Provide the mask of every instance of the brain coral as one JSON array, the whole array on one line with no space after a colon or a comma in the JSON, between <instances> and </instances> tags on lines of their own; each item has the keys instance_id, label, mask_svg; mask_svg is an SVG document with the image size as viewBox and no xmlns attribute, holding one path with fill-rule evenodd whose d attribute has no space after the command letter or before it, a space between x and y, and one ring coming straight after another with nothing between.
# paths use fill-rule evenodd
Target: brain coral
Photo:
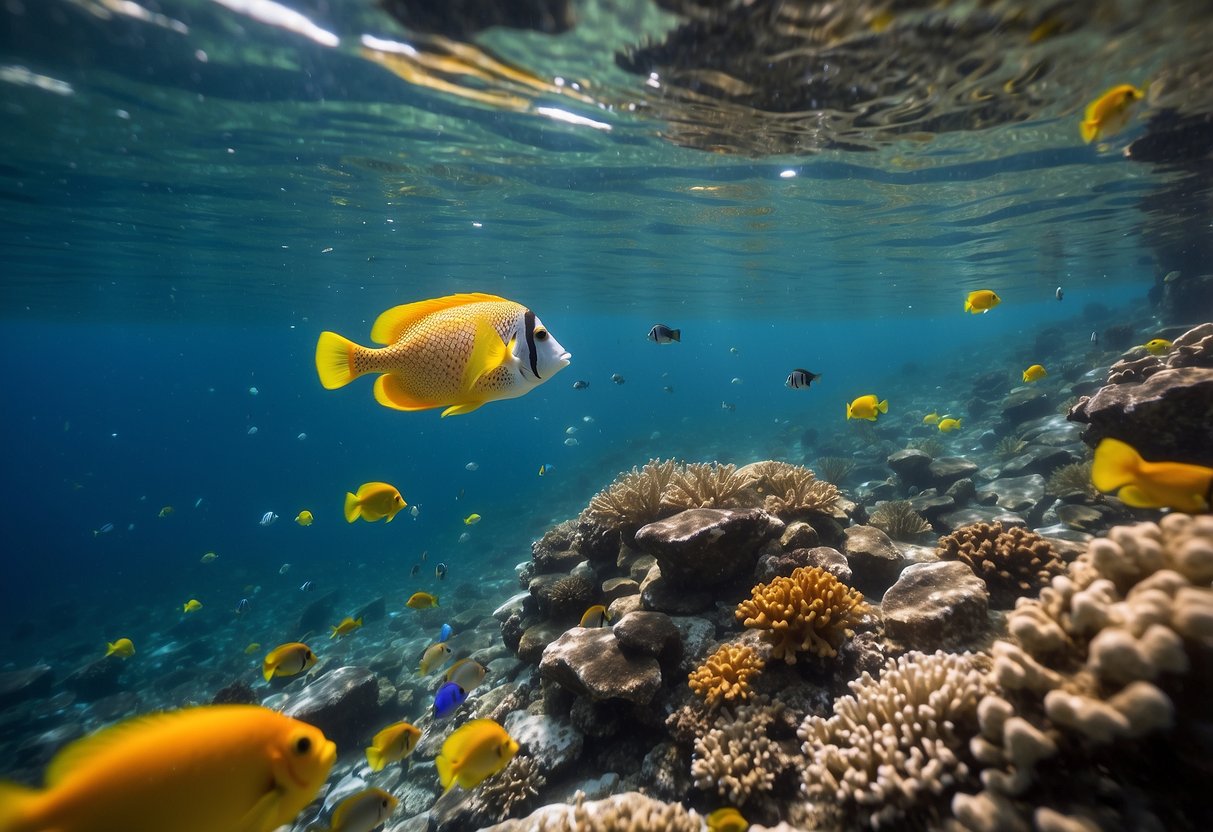
<instances>
[{"instance_id":1,"label":"brain coral","mask_svg":"<svg viewBox=\"0 0 1213 832\"><path fill-rule=\"evenodd\" d=\"M957 529L954 533L940 538L937 550L940 557L947 560L959 560L969 565L976 575L984 580L990 593L990 605L999 608L1011 608L1018 597L1034 593L1054 576L1064 571L1065 565L1056 555L1048 540L1020 526L1005 529L999 521L992 524L977 523Z\"/></svg>"},{"instance_id":2,"label":"brain coral","mask_svg":"<svg viewBox=\"0 0 1213 832\"><path fill-rule=\"evenodd\" d=\"M709 707L716 707L723 701L746 700L750 696L749 680L761 671L765 663L749 645L727 644L720 647L689 675L689 685L699 696L703 697Z\"/></svg>"},{"instance_id":3,"label":"brain coral","mask_svg":"<svg viewBox=\"0 0 1213 832\"><path fill-rule=\"evenodd\" d=\"M795 665L797 652L809 651L823 657L833 657L844 640L853 635L853 627L862 621L868 610L862 594L840 582L833 574L818 567L799 567L788 577L777 577L770 582L753 587L751 598L738 605L735 615L746 627L761 630L763 639L773 644L772 657Z\"/></svg>"}]
</instances>

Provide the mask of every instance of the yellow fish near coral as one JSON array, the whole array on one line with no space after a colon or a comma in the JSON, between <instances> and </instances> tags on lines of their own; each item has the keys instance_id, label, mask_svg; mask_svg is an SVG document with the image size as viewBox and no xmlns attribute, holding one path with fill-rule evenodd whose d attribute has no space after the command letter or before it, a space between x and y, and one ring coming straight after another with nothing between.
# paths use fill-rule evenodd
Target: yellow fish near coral
<instances>
[{"instance_id":1,"label":"yellow fish near coral","mask_svg":"<svg viewBox=\"0 0 1213 832\"><path fill-rule=\"evenodd\" d=\"M353 523L360 518L370 523L386 518L387 522L391 522L395 515L407 505L398 489L390 484L379 482L369 482L360 486L356 494L347 492L344 505L345 518L349 523Z\"/></svg>"},{"instance_id":2,"label":"yellow fish near coral","mask_svg":"<svg viewBox=\"0 0 1213 832\"><path fill-rule=\"evenodd\" d=\"M200 558L200 562L204 564L208 564L213 562L218 559L218 555L214 552L207 552Z\"/></svg>"},{"instance_id":3,"label":"yellow fish near coral","mask_svg":"<svg viewBox=\"0 0 1213 832\"><path fill-rule=\"evenodd\" d=\"M371 787L345 798L334 811L330 823L329 832L369 832L384 823L396 808L398 801L394 796L377 787Z\"/></svg>"},{"instance_id":4,"label":"yellow fish near coral","mask_svg":"<svg viewBox=\"0 0 1213 832\"><path fill-rule=\"evenodd\" d=\"M1047 376L1047 371L1041 364L1034 364L1025 369L1022 374L1022 381L1025 383L1033 383Z\"/></svg>"},{"instance_id":5,"label":"yellow fish near coral","mask_svg":"<svg viewBox=\"0 0 1213 832\"><path fill-rule=\"evenodd\" d=\"M270 652L263 661L263 675L266 682L275 677L290 677L305 671L317 663L317 657L306 644L296 642L282 644Z\"/></svg>"},{"instance_id":6,"label":"yellow fish near coral","mask_svg":"<svg viewBox=\"0 0 1213 832\"><path fill-rule=\"evenodd\" d=\"M329 639L347 635L357 629L361 628L363 624L362 616L356 619L346 616L338 625L331 627L332 632Z\"/></svg>"},{"instance_id":7,"label":"yellow fish near coral","mask_svg":"<svg viewBox=\"0 0 1213 832\"><path fill-rule=\"evenodd\" d=\"M410 596L406 602L406 606L413 609L426 609L439 606L438 597L426 592L416 592Z\"/></svg>"},{"instance_id":8,"label":"yellow fish near coral","mask_svg":"<svg viewBox=\"0 0 1213 832\"><path fill-rule=\"evenodd\" d=\"M298 525L305 527L312 525L314 518L313 514L308 510L303 510L296 516L295 521Z\"/></svg>"},{"instance_id":9,"label":"yellow fish near coral","mask_svg":"<svg viewBox=\"0 0 1213 832\"><path fill-rule=\"evenodd\" d=\"M964 311L972 314L985 313L1001 303L1001 299L993 290L984 289L973 291L967 295L964 306Z\"/></svg>"},{"instance_id":10,"label":"yellow fish near coral","mask_svg":"<svg viewBox=\"0 0 1213 832\"><path fill-rule=\"evenodd\" d=\"M442 664L452 652L451 648L444 643L435 643L425 650L419 664L419 672L423 675L427 675L436 667Z\"/></svg>"},{"instance_id":11,"label":"yellow fish near coral","mask_svg":"<svg viewBox=\"0 0 1213 832\"><path fill-rule=\"evenodd\" d=\"M191 613L201 609L203 606L201 602L195 599L191 599L183 604L183 613Z\"/></svg>"},{"instance_id":12,"label":"yellow fish near coral","mask_svg":"<svg viewBox=\"0 0 1213 832\"><path fill-rule=\"evenodd\" d=\"M1156 338L1146 342L1143 346L1146 351L1152 355L1159 356L1166 354L1173 346L1172 342L1168 340L1160 338Z\"/></svg>"},{"instance_id":13,"label":"yellow fish near coral","mask_svg":"<svg viewBox=\"0 0 1213 832\"><path fill-rule=\"evenodd\" d=\"M519 749L519 745L500 724L490 719L477 719L466 723L448 736L435 763L445 793L457 784L465 789L473 789L485 779L504 769Z\"/></svg>"},{"instance_id":14,"label":"yellow fish near coral","mask_svg":"<svg viewBox=\"0 0 1213 832\"><path fill-rule=\"evenodd\" d=\"M115 641L107 643L107 651L104 657L117 656L124 659L134 655L136 651L132 641L128 638L120 638Z\"/></svg>"},{"instance_id":15,"label":"yellow fish near coral","mask_svg":"<svg viewBox=\"0 0 1213 832\"><path fill-rule=\"evenodd\" d=\"M1135 104L1146 96L1145 91L1128 84L1122 84L1111 88L1089 103L1080 126L1080 134L1084 142L1088 144L1098 139L1106 139L1116 134L1127 126Z\"/></svg>"},{"instance_id":16,"label":"yellow fish near coral","mask_svg":"<svg viewBox=\"0 0 1213 832\"><path fill-rule=\"evenodd\" d=\"M598 604L590 607L584 612L578 625L583 628L598 628L603 627L610 623L610 618L607 610L604 605Z\"/></svg>"},{"instance_id":17,"label":"yellow fish near coral","mask_svg":"<svg viewBox=\"0 0 1213 832\"><path fill-rule=\"evenodd\" d=\"M961 419L948 417L939 421L938 428L941 432L949 433L962 427Z\"/></svg>"},{"instance_id":18,"label":"yellow fish near coral","mask_svg":"<svg viewBox=\"0 0 1213 832\"><path fill-rule=\"evenodd\" d=\"M709 832L746 832L750 825L735 807L726 807L714 811L707 817L707 825Z\"/></svg>"},{"instance_id":19,"label":"yellow fish near coral","mask_svg":"<svg viewBox=\"0 0 1213 832\"><path fill-rule=\"evenodd\" d=\"M370 746L365 749L367 761L373 771L380 771L388 764L404 759L414 750L422 734L421 730L409 723L401 721L388 726L376 734Z\"/></svg>"},{"instance_id":20,"label":"yellow fish near coral","mask_svg":"<svg viewBox=\"0 0 1213 832\"><path fill-rule=\"evenodd\" d=\"M386 346L379 349L363 347L335 333L324 331L318 339L315 360L321 383L327 389L338 389L365 373L379 373L374 386L375 400L389 408L411 411L443 407L442 417L472 412L488 402L522 396L568 365L570 356L529 308L500 297L481 293L453 295L394 307L381 314L372 327L371 339Z\"/></svg>"},{"instance_id":21,"label":"yellow fish near coral","mask_svg":"<svg viewBox=\"0 0 1213 832\"><path fill-rule=\"evenodd\" d=\"M0 784L0 829L4 832L188 832L268 832L293 821L323 786L336 758L336 748L319 729L260 706L214 705L137 717L70 744L51 761L46 772L46 788L38 791L11 784Z\"/></svg>"},{"instance_id":22,"label":"yellow fish near coral","mask_svg":"<svg viewBox=\"0 0 1213 832\"><path fill-rule=\"evenodd\" d=\"M874 395L866 395L858 398L846 405L846 419L863 419L871 421L876 421L878 415L887 413L888 405L887 400L880 400Z\"/></svg>"},{"instance_id":23,"label":"yellow fish near coral","mask_svg":"<svg viewBox=\"0 0 1213 832\"><path fill-rule=\"evenodd\" d=\"M1151 462L1144 460L1132 446L1117 439L1104 438L1097 447L1092 465L1091 476L1093 485L1102 492L1117 491L1116 496L1127 505L1140 508L1169 508L1188 513L1208 512L1213 501L1213 468L1193 464L1173 462Z\"/></svg>"},{"instance_id":24,"label":"yellow fish near coral","mask_svg":"<svg viewBox=\"0 0 1213 832\"><path fill-rule=\"evenodd\" d=\"M933 411L922 418L922 423L926 425L937 425L940 419L940 415L936 412Z\"/></svg>"}]
</instances>

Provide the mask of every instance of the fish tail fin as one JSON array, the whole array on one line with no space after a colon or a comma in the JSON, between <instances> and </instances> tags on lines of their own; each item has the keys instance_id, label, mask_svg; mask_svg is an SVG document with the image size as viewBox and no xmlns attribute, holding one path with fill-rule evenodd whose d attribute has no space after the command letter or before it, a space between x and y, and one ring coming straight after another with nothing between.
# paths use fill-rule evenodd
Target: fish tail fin
<instances>
[{"instance_id":1,"label":"fish tail fin","mask_svg":"<svg viewBox=\"0 0 1213 832\"><path fill-rule=\"evenodd\" d=\"M263 676L266 682L270 682L274 675L275 666L266 661L263 665Z\"/></svg>"},{"instance_id":2,"label":"fish tail fin","mask_svg":"<svg viewBox=\"0 0 1213 832\"><path fill-rule=\"evenodd\" d=\"M357 351L366 349L332 331L323 331L318 339L315 356L316 367L322 386L328 389L337 389L346 385L359 376L362 371L356 370L354 364L354 358Z\"/></svg>"},{"instance_id":3,"label":"fish tail fin","mask_svg":"<svg viewBox=\"0 0 1213 832\"><path fill-rule=\"evenodd\" d=\"M844 402L844 407L846 415L846 420L850 420L852 417L850 405L849 403Z\"/></svg>"},{"instance_id":4,"label":"fish tail fin","mask_svg":"<svg viewBox=\"0 0 1213 832\"><path fill-rule=\"evenodd\" d=\"M675 329L671 331L670 336L674 341L679 342L681 341L681 329Z\"/></svg>"},{"instance_id":5,"label":"fish tail fin","mask_svg":"<svg viewBox=\"0 0 1213 832\"><path fill-rule=\"evenodd\" d=\"M964 311L970 313L974 313L973 305L970 299L966 298L964 305Z\"/></svg>"},{"instance_id":6,"label":"fish tail fin","mask_svg":"<svg viewBox=\"0 0 1213 832\"><path fill-rule=\"evenodd\" d=\"M363 627L363 617L358 617L360 618L356 619L354 623L359 627Z\"/></svg>"},{"instance_id":7,"label":"fish tail fin","mask_svg":"<svg viewBox=\"0 0 1213 832\"><path fill-rule=\"evenodd\" d=\"M379 749L373 746L365 749L365 752L368 764L373 772L381 771L385 767L386 763L383 752Z\"/></svg>"},{"instance_id":8,"label":"fish tail fin","mask_svg":"<svg viewBox=\"0 0 1213 832\"><path fill-rule=\"evenodd\" d=\"M37 791L14 783L0 782L0 832L25 832L36 828L30 821L29 817L33 804L41 793Z\"/></svg>"},{"instance_id":9,"label":"fish tail fin","mask_svg":"<svg viewBox=\"0 0 1213 832\"><path fill-rule=\"evenodd\" d=\"M1133 447L1122 441L1110 437L1102 440L1096 449L1091 470L1092 484L1101 492L1110 492L1132 483L1138 475L1143 459Z\"/></svg>"},{"instance_id":10,"label":"fish tail fin","mask_svg":"<svg viewBox=\"0 0 1213 832\"><path fill-rule=\"evenodd\" d=\"M344 516L348 523L353 523L362 515L362 508L359 502L359 498L355 494L347 492L344 504Z\"/></svg>"},{"instance_id":11,"label":"fish tail fin","mask_svg":"<svg viewBox=\"0 0 1213 832\"><path fill-rule=\"evenodd\" d=\"M108 657L112 655L116 652L117 648L116 644L114 643L107 642L107 651L104 657Z\"/></svg>"},{"instance_id":12,"label":"fish tail fin","mask_svg":"<svg viewBox=\"0 0 1213 832\"><path fill-rule=\"evenodd\" d=\"M1098 131L1098 127L1097 123L1091 120L1085 120L1080 123L1080 133L1084 143L1090 144L1096 137Z\"/></svg>"},{"instance_id":13,"label":"fish tail fin","mask_svg":"<svg viewBox=\"0 0 1213 832\"><path fill-rule=\"evenodd\" d=\"M337 637L339 628L336 626L331 626L331 631L330 640L331 640Z\"/></svg>"},{"instance_id":14,"label":"fish tail fin","mask_svg":"<svg viewBox=\"0 0 1213 832\"><path fill-rule=\"evenodd\" d=\"M883 414L887 414L888 410L888 404L887 400L881 400L877 405L877 410Z\"/></svg>"}]
</instances>

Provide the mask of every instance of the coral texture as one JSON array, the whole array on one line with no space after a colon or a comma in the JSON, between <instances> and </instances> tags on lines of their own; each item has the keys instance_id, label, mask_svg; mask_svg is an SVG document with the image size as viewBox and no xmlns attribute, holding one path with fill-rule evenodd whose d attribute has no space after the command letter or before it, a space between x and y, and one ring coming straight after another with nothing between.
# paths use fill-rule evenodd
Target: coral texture
<instances>
[{"instance_id":1,"label":"coral texture","mask_svg":"<svg viewBox=\"0 0 1213 832\"><path fill-rule=\"evenodd\" d=\"M664 461L650 460L642 469L634 468L621 474L606 488L594 495L583 514L584 519L606 526L635 529L673 512L673 509L663 512L662 497L675 472L675 462L671 460Z\"/></svg>"},{"instance_id":2,"label":"coral texture","mask_svg":"<svg viewBox=\"0 0 1213 832\"><path fill-rule=\"evenodd\" d=\"M691 463L676 467L662 497L662 506L673 511L679 511L696 508L730 508L740 504L739 498L747 483L746 478L737 474L737 467L731 464L709 463Z\"/></svg>"},{"instance_id":3,"label":"coral texture","mask_svg":"<svg viewBox=\"0 0 1213 832\"><path fill-rule=\"evenodd\" d=\"M757 795L771 792L781 774L802 762L792 749L786 749L769 736L769 728L779 720L784 706L780 704L770 705L758 702L739 707L735 716L722 720L705 735L696 740L691 770L696 787L713 793L736 806L744 805Z\"/></svg>"},{"instance_id":4,"label":"coral texture","mask_svg":"<svg viewBox=\"0 0 1213 832\"><path fill-rule=\"evenodd\" d=\"M995 456L1001 460L1007 461L1016 457L1027 447L1028 442L1022 438L1017 436L1007 436L998 441L994 449Z\"/></svg>"},{"instance_id":5,"label":"coral texture","mask_svg":"<svg viewBox=\"0 0 1213 832\"><path fill-rule=\"evenodd\" d=\"M702 832L705 820L695 812L675 803L665 803L635 792L625 792L597 801L587 802L580 798L572 805L555 805L543 807L525 818L506 822L490 828L495 832L593 832Z\"/></svg>"},{"instance_id":6,"label":"coral texture","mask_svg":"<svg viewBox=\"0 0 1213 832\"><path fill-rule=\"evenodd\" d=\"M765 663L750 646L741 644L724 644L709 656L689 676L689 685L699 696L703 697L709 707L716 707L726 701L731 704L736 700L746 701L750 693L749 680L761 671Z\"/></svg>"},{"instance_id":7,"label":"coral texture","mask_svg":"<svg viewBox=\"0 0 1213 832\"><path fill-rule=\"evenodd\" d=\"M837 485L845 480L857 467L856 461L849 457L825 456L817 459L817 468L823 480Z\"/></svg>"},{"instance_id":8,"label":"coral texture","mask_svg":"<svg viewBox=\"0 0 1213 832\"><path fill-rule=\"evenodd\" d=\"M1049 542L1037 534L1019 527L1005 529L1000 522L991 524L977 523L957 529L953 534L940 538L937 551L942 559L963 561L984 581L990 593L991 607L1008 608L1014 605L1016 598L1033 593L1066 568L1065 564L1058 558Z\"/></svg>"},{"instance_id":9,"label":"coral texture","mask_svg":"<svg viewBox=\"0 0 1213 832\"><path fill-rule=\"evenodd\" d=\"M1084 495L1093 498L1100 494L1094 487L1091 481L1091 462L1075 462L1056 468L1049 476L1046 483L1046 493L1057 496Z\"/></svg>"},{"instance_id":10,"label":"coral texture","mask_svg":"<svg viewBox=\"0 0 1213 832\"><path fill-rule=\"evenodd\" d=\"M833 484L819 480L810 469L788 463L768 460L744 466L737 474L747 478L749 486L762 499L762 507L769 512L778 515L795 515L807 513L831 513L839 498L839 491Z\"/></svg>"},{"instance_id":11,"label":"coral texture","mask_svg":"<svg viewBox=\"0 0 1213 832\"><path fill-rule=\"evenodd\" d=\"M914 509L911 503L905 500L897 500L881 503L869 514L869 524L880 529L896 540L908 540L918 535L932 530L930 523Z\"/></svg>"},{"instance_id":12,"label":"coral texture","mask_svg":"<svg viewBox=\"0 0 1213 832\"><path fill-rule=\"evenodd\" d=\"M515 814L515 810L523 811L528 803L536 797L546 784L546 780L531 756L518 755L498 774L487 779L473 794L471 799L474 804L475 818L483 825L500 822Z\"/></svg>"},{"instance_id":13,"label":"coral texture","mask_svg":"<svg viewBox=\"0 0 1213 832\"><path fill-rule=\"evenodd\" d=\"M811 652L822 657L833 657L844 640L854 634L853 628L863 620L868 611L862 594L840 582L833 574L818 567L799 567L788 577L777 577L770 582L752 587L751 598L738 605L735 615L746 627L761 630L763 639L773 644L772 657L795 665L798 652Z\"/></svg>"},{"instance_id":14,"label":"coral texture","mask_svg":"<svg viewBox=\"0 0 1213 832\"><path fill-rule=\"evenodd\" d=\"M933 437L911 439L907 444L907 448L911 448L921 451L934 459L943 456L946 452L946 447L940 439Z\"/></svg>"},{"instance_id":15,"label":"coral texture","mask_svg":"<svg viewBox=\"0 0 1213 832\"><path fill-rule=\"evenodd\" d=\"M595 587L589 580L580 576L568 576L558 580L546 589L551 618L558 619L580 616L595 600Z\"/></svg>"},{"instance_id":16,"label":"coral texture","mask_svg":"<svg viewBox=\"0 0 1213 832\"><path fill-rule=\"evenodd\" d=\"M978 702L993 689L990 678L973 654L909 653L888 664L877 680L867 673L850 683L852 693L835 701L832 717L808 716L798 731L808 763L804 770L805 790L811 798L824 804L834 803L861 824L876 828L894 823L917 810L927 811L969 779L972 767L967 748L969 738L976 732Z\"/></svg>"}]
</instances>

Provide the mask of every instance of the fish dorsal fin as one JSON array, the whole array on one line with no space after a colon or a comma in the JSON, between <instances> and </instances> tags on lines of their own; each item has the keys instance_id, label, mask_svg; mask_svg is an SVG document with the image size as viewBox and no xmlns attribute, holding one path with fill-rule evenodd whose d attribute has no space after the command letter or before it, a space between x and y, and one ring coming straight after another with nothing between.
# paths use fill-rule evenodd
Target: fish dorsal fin
<instances>
[{"instance_id":1,"label":"fish dorsal fin","mask_svg":"<svg viewBox=\"0 0 1213 832\"><path fill-rule=\"evenodd\" d=\"M48 788L61 784L73 771L132 736L145 731L152 726L161 725L178 720L184 714L190 714L193 708L169 713L155 713L133 718L108 727L68 745L55 756L46 769L45 783Z\"/></svg>"},{"instance_id":2,"label":"fish dorsal fin","mask_svg":"<svg viewBox=\"0 0 1213 832\"><path fill-rule=\"evenodd\" d=\"M426 316L443 310L473 303L486 302L509 302L501 297L483 293L464 293L397 306L382 313L376 320L372 329L371 338L376 344L394 344L408 327Z\"/></svg>"}]
</instances>

